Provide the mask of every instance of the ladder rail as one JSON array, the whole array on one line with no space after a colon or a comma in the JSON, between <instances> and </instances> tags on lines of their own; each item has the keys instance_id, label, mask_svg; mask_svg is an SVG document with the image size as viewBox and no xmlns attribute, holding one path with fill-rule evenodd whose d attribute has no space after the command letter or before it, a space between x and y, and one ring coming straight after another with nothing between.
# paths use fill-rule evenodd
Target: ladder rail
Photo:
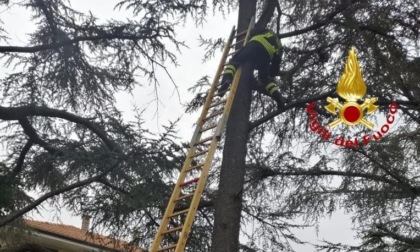
<instances>
[{"instance_id":1,"label":"ladder rail","mask_svg":"<svg viewBox=\"0 0 420 252\"><path fill-rule=\"evenodd\" d=\"M197 122L196 128L190 143L194 143L200 135L201 134L200 130L202 127L204 123L204 118L206 117L207 113L212 101L212 99L216 91L216 87L217 87L219 81L219 77L220 77L224 68L224 65L228 56L234 37L235 31L235 27L233 27L230 34L228 41L225 47L218 67L208 94L207 95L201 114Z\"/></svg>"},{"instance_id":2,"label":"ladder rail","mask_svg":"<svg viewBox=\"0 0 420 252\"><path fill-rule=\"evenodd\" d=\"M242 69L240 66L235 74L235 75L231 85L231 89L225 105L223 116L219 122L215 132L215 135L219 138L220 138L226 125L230 112L239 82L242 71ZM253 16L247 29L243 44L243 46L245 46L249 39L251 29L252 29L254 25L255 19ZM239 33L239 34L243 35L244 32Z\"/></svg>"},{"instance_id":3,"label":"ladder rail","mask_svg":"<svg viewBox=\"0 0 420 252\"><path fill-rule=\"evenodd\" d=\"M226 64L227 57L235 53L229 53L230 49L239 43L239 36L247 35L242 40L245 45L249 39L250 31L254 24L254 18L252 18L248 29L236 35L235 27L232 29L210 89L209 91L200 116L197 123L184 164L180 172L177 182L173 191L151 248L151 252L168 251L183 252L185 248L188 238L206 182L219 141L227 122L242 72L241 67L238 68L232 82L228 97L225 102L222 115L214 126L203 127L209 117L208 113L212 107L216 107L212 102L219 83L219 79ZM177 243L170 244L160 247L165 234L181 231L178 237ZM178 227L172 228L167 228L172 217L179 216L186 213L185 217ZM191 200L186 209L176 212L174 212L177 203L192 196ZM201 168L201 173L197 178L184 182L189 172ZM195 188L193 193L185 194L181 194L183 187L195 183ZM197 149L197 146L202 142L206 142L211 140L210 145L207 150ZM203 132L214 128L214 135L201 139ZM206 156L200 160L198 165L191 166L193 159L199 156ZM235 37L237 42L232 44ZM223 104L219 100L219 105Z\"/></svg>"},{"instance_id":4,"label":"ladder rail","mask_svg":"<svg viewBox=\"0 0 420 252\"><path fill-rule=\"evenodd\" d=\"M169 203L166 209L157 233L156 233L154 241L151 248L151 252L158 251L161 243L163 239L163 233L168 225L170 217L174 210L175 206L175 202L178 197L180 193L181 189L180 185L185 179L187 175L186 170L191 166L191 162L195 153L195 148L194 144L201 134L200 129L202 128L204 119L206 116L210 105L217 86L219 77L223 71L223 67L225 63L229 53L230 48L234 38L235 31L235 27L233 27L226 45L214 79L205 103L200 116L197 122L196 128L190 143L190 148L187 154L187 156L178 178L178 180L172 193L170 198Z\"/></svg>"},{"instance_id":5,"label":"ladder rail","mask_svg":"<svg viewBox=\"0 0 420 252\"><path fill-rule=\"evenodd\" d=\"M197 184L194 195L191 202L189 211L184 222L185 223L181 232L177 246L174 252L183 252L187 242L188 238L197 210L206 182L216 149L217 149L218 141L216 138L213 138L209 152L203 167L201 174L200 179Z\"/></svg>"}]
</instances>

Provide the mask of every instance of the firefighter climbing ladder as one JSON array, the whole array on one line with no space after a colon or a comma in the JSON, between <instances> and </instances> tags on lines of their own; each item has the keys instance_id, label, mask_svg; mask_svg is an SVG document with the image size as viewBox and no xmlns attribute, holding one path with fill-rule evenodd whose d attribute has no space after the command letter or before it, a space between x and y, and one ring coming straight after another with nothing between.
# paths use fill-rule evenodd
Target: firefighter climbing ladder
<instances>
[{"instance_id":1,"label":"firefighter climbing ladder","mask_svg":"<svg viewBox=\"0 0 420 252\"><path fill-rule=\"evenodd\" d=\"M249 38L249 34L254 24L254 19L252 19L247 31L236 34L235 28L233 28L224 50L221 60L211 87L209 91L190 144L190 148L165 212L151 248L151 252L171 251L180 252L184 251L188 237L201 197L217 146L227 122L233 101L238 85L241 72L241 67L237 70L231 85L230 90L226 90L222 97L217 96L217 91L219 84L219 80L221 76L228 57L234 54L229 51L242 42L245 45Z\"/></svg>"}]
</instances>

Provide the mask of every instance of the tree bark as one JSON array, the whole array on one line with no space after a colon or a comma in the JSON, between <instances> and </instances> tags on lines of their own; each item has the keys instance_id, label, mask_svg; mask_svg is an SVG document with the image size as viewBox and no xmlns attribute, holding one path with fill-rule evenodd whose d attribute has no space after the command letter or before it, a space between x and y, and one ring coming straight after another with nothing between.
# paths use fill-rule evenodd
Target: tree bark
<instances>
[{"instance_id":1,"label":"tree bark","mask_svg":"<svg viewBox=\"0 0 420 252\"><path fill-rule=\"evenodd\" d=\"M212 241L212 252L234 252L239 251L239 243L240 223L242 207L242 199L245 169L245 160L247 149L249 115L250 114L252 71L251 65L247 64L242 66L242 73L240 81L227 125L225 143L220 178L219 187L215 204L215 220ZM237 27L239 32L246 30L252 17L255 16L257 0L239 0L239 14Z\"/></svg>"}]
</instances>

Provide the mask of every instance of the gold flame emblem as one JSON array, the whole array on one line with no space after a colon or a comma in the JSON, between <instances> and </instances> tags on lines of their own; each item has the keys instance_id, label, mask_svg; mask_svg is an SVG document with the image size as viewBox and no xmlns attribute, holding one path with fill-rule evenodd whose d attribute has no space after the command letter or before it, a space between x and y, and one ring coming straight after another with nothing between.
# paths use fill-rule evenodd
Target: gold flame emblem
<instances>
[{"instance_id":1,"label":"gold flame emblem","mask_svg":"<svg viewBox=\"0 0 420 252\"><path fill-rule=\"evenodd\" d=\"M339 102L338 98L327 97L328 105L324 106L329 113L336 115L336 110L339 109L339 118L328 124L331 129L341 123L343 123L349 126L353 126L360 123L372 130L375 125L363 117L366 109L366 114L370 114L377 110L378 106L373 104L377 101L377 97L365 99L362 105L359 105L358 100L364 97L366 93L366 85L365 85L354 48L351 48L345 66L344 73L341 77L337 85L337 92L339 96L346 100L346 103L342 104Z\"/></svg>"}]
</instances>

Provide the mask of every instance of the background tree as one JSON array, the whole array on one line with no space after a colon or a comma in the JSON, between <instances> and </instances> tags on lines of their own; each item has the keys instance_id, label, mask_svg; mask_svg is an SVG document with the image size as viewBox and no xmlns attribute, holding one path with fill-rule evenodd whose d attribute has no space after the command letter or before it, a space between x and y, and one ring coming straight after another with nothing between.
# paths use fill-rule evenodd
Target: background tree
<instances>
[{"instance_id":1,"label":"background tree","mask_svg":"<svg viewBox=\"0 0 420 252\"><path fill-rule=\"evenodd\" d=\"M419 3L415 1L320 1L239 1L239 28L246 26L252 14L277 31L277 14L280 18L280 33L284 46L284 54L279 83L287 102L283 108L276 109L271 99L251 91L253 80L250 71L245 71L246 82L241 83L232 112L241 119L231 120L227 128L221 172L214 168L187 246L190 251L226 251L225 244L234 251L292 251L291 241L300 242L294 234L297 219L304 225L317 224L320 219L341 208L353 215L355 228L361 241L360 245L352 246L328 242L316 245L320 251L414 251L418 249L418 217L419 75ZM166 50L168 43L181 48L182 44L174 35L174 27L192 13L193 20L202 21L209 8L204 1L171 1L163 2L132 0L122 1L118 6L133 11L137 21L114 21L99 25L93 15L76 12L66 2L56 1L25 1L20 4L32 11L37 28L27 46L0 46L1 56L16 69L1 80L3 95L0 117L3 121L2 142L7 144L8 158L1 161L0 178L1 227L48 200L51 204L62 202L65 207L78 214L85 212L94 216L95 227L103 227L115 235L130 238L133 231L137 234L132 241L141 241L145 248L151 242L177 173L183 158L183 148L173 135L174 125L168 125L167 132L158 137L150 136L139 121L136 125L125 122L114 104L114 91L129 90L138 84L133 76L142 73L154 80L156 67L163 67L165 62L176 62L175 55ZM317 101L318 120L325 125L334 118L323 113L326 96L338 97L334 92L350 46L356 46L369 95L379 98L381 109L368 118L386 116L388 103L397 100L399 111L392 133L384 135L381 140L353 150L338 148L309 131L306 103ZM361 126L348 131L339 127L339 135L359 135L367 132ZM231 2L213 1L215 8L233 7ZM34 200L26 192L36 189L42 194ZM224 228L224 213L231 215L228 228ZM246 244L239 244L239 235L247 238ZM0 1L1 6L8 6L8 1ZM241 135L234 138L233 130ZM246 228L253 222L253 229ZM220 176L220 186L216 188Z\"/></svg>"},{"instance_id":2,"label":"background tree","mask_svg":"<svg viewBox=\"0 0 420 252\"><path fill-rule=\"evenodd\" d=\"M116 2L115 13L121 10L134 16L126 21L113 20L105 22L100 21L90 13L82 13L72 8L71 2L56 0L30 0L17 3L0 0L0 6L5 10L24 7L30 14L35 28L28 36L25 46L9 45L15 43L7 38L8 31L0 28L0 55L8 71L1 80L2 99L0 108L2 129L0 137L7 150L7 157L2 160L0 171L0 227L17 222L27 213L47 202L58 209L62 207L77 215L84 213L91 215L94 222L92 229L106 231L112 235L138 242L147 247L154 235L161 213L166 205L166 197L174 185L170 182L176 175L184 156L184 147L175 136L174 123L167 125L161 135L153 135L144 128L140 113L135 122L127 122L115 105L115 94L119 91L129 92L143 84L159 84L155 73L159 70L167 71L166 66L177 64L176 53L168 47L179 49L186 47L176 36L176 28L184 22L188 16L198 23L207 15L208 7L205 1L133 1L129 0ZM141 83L135 76L145 76L147 81ZM224 2L213 1L215 9ZM36 192L37 198L30 197L29 192Z\"/></svg>"}]
</instances>

